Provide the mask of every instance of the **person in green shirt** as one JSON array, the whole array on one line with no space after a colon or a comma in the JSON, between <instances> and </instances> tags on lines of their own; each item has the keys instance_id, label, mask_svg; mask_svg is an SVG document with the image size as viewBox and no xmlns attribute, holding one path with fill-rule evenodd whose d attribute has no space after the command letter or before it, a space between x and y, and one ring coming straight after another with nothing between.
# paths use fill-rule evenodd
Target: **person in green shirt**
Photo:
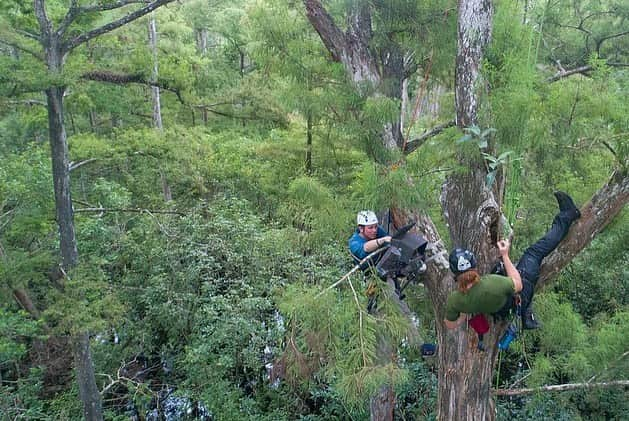
<instances>
[{"instance_id":1,"label":"person in green shirt","mask_svg":"<svg viewBox=\"0 0 629 421\"><path fill-rule=\"evenodd\" d=\"M481 277L476 267L476 260L474 254L468 250L457 248L450 255L450 268L456 274L457 290L451 293L447 300L445 324L447 328L453 329L465 321L467 314L475 314L479 313L490 314L499 311L508 301L514 293L519 293L522 289L522 281L519 273L511 261L509 255L510 244L508 240L501 240L497 244L506 272L507 276L491 274Z\"/></svg>"},{"instance_id":2,"label":"person in green shirt","mask_svg":"<svg viewBox=\"0 0 629 421\"><path fill-rule=\"evenodd\" d=\"M534 329L538 326L531 309L531 305L535 287L540 274L540 269L543 259L554 250L567 234L572 223L580 217L581 213L570 196L557 190L554 194L559 205L559 212L555 217L550 228L542 238L526 249L518 263L514 266L509 257L510 243L506 240L501 240L497 244L504 268L501 274L480 275L477 270L476 258L471 251L461 248L454 249L449 257L450 269L455 275L457 290L451 293L447 300L445 322L447 328L453 329L462 323L468 314L503 314L513 307L513 295L520 292L523 329Z\"/></svg>"}]
</instances>

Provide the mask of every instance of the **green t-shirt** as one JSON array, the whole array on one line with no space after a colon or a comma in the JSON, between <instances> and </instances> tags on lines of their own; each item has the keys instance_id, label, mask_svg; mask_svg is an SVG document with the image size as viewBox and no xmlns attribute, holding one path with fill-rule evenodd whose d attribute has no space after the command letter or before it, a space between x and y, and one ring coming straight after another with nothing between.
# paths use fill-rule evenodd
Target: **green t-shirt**
<instances>
[{"instance_id":1,"label":"green t-shirt","mask_svg":"<svg viewBox=\"0 0 629 421\"><path fill-rule=\"evenodd\" d=\"M481 277L480 281L464 294L458 291L452 292L448 298L446 309L446 319L450 321L456 321L461 313L475 314L479 313L490 314L495 312L502 308L510 296L514 294L514 287L512 278L499 275L490 274Z\"/></svg>"}]
</instances>

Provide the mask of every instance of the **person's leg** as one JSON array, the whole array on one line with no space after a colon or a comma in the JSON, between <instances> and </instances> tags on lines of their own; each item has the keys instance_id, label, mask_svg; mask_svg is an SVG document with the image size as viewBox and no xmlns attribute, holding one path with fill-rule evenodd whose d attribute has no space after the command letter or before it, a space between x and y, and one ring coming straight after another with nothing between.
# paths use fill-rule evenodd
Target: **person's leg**
<instances>
[{"instance_id":1,"label":"person's leg","mask_svg":"<svg viewBox=\"0 0 629 421\"><path fill-rule=\"evenodd\" d=\"M533 328L537 327L530 307L534 293L535 287L539 277L540 267L544 258L553 251L567 234L572 223L580 217L580 213L573 201L567 194L560 192L554 192L559 204L560 212L556 215L550 228L544 236L526 250L516 266L522 277L523 289L521 293L523 323L525 328Z\"/></svg>"}]
</instances>

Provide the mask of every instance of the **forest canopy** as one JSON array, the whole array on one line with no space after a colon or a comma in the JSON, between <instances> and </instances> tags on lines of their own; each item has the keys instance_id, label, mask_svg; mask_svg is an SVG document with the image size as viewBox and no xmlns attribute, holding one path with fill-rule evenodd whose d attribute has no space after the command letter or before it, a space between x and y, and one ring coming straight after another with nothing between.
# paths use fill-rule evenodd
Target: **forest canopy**
<instances>
[{"instance_id":1,"label":"forest canopy","mask_svg":"<svg viewBox=\"0 0 629 421\"><path fill-rule=\"evenodd\" d=\"M622 419L629 411L629 268L629 215L625 204L629 201L629 7L623 1L364 1L193 0L117 1L0 0L0 419L58 420L195 419L209 420L454 419ZM545 261L534 304L541 329L520 332L507 351L496 347L510 323L493 320L480 352L476 332L464 326L450 333L444 326L445 300L456 284L442 256L463 243L476 252L484 274L497 259L496 240L511 237L513 262L546 231L557 210L554 190L570 192L582 214L556 252ZM356 228L356 212L368 209L391 216L400 226L408 223L429 242L425 273L398 295L372 271L357 271L346 244Z\"/></svg>"}]
</instances>

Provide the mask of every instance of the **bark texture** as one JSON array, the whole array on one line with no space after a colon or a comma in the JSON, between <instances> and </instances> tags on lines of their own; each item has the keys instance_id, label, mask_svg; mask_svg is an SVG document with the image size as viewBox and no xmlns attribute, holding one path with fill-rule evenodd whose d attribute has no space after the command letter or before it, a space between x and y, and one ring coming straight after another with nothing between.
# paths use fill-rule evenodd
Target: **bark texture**
<instances>
[{"instance_id":1,"label":"bark texture","mask_svg":"<svg viewBox=\"0 0 629 421\"><path fill-rule=\"evenodd\" d=\"M64 87L50 87L46 92L48 107L49 136L51 149L53 180L57 223L59 228L60 240L60 248L64 269L68 269L75 266L78 262L78 252L74 224L70 185L70 175L67 139L64 122L63 103Z\"/></svg>"},{"instance_id":2,"label":"bark texture","mask_svg":"<svg viewBox=\"0 0 629 421\"><path fill-rule=\"evenodd\" d=\"M383 385L380 389L378 393L371 398L370 403L370 421L393 421L393 417L395 402L395 397L393 389L389 385Z\"/></svg>"},{"instance_id":3,"label":"bark texture","mask_svg":"<svg viewBox=\"0 0 629 421\"><path fill-rule=\"evenodd\" d=\"M455 96L457 123L458 127L468 127L476 124L479 105L479 95L483 88L480 69L482 64L483 53L491 38L492 29L493 7L491 0L458 0L458 36L455 75Z\"/></svg>"},{"instance_id":4,"label":"bark texture","mask_svg":"<svg viewBox=\"0 0 629 421\"><path fill-rule=\"evenodd\" d=\"M74 345L74 361L76 372L77 381L79 386L79 394L80 398L83 403L83 412L85 420L92 421L102 421L103 418L100 394L96 384L93 365L90 348L88 333L80 333L73 339Z\"/></svg>"},{"instance_id":5,"label":"bark texture","mask_svg":"<svg viewBox=\"0 0 629 421\"><path fill-rule=\"evenodd\" d=\"M148 31L149 45L152 55L153 63L151 77L152 86L151 87L152 103L153 107L152 116L153 127L159 130L163 129L161 111L160 90L159 86L156 85L159 77L159 69L157 49L157 34L155 14L152 12L149 19Z\"/></svg>"}]
</instances>

